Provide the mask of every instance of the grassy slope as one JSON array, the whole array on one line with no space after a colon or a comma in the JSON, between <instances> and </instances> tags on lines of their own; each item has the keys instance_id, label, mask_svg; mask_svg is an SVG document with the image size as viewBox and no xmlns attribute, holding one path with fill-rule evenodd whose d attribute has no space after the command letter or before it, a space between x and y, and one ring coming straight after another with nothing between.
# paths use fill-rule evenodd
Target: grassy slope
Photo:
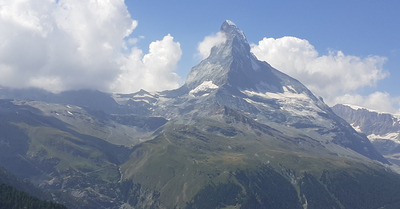
<instances>
[{"instance_id":1,"label":"grassy slope","mask_svg":"<svg viewBox=\"0 0 400 209\"><path fill-rule=\"evenodd\" d=\"M232 195L227 193L221 197L215 196L218 200L206 207L220 207L241 206L245 208L259 207L264 208L298 208L303 204L308 204L310 208L315 208L328 203L334 208L357 208L348 201L361 202L364 197L357 189L365 189L371 194L375 194L371 186L362 187L363 184L379 181L375 176L388 176L390 180L382 181L383 185L390 184L400 186L399 176L386 171L383 167L372 162L365 162L337 156L324 151L313 152L312 147L319 146L314 142L302 147L293 143L282 134L271 130L262 134L252 131L247 127L236 124L232 126L226 124L216 123L210 120L199 120L195 126L174 124L166 127L154 140L144 143L136 148L131 157L122 167L124 179L129 179L152 191L159 192L159 201L167 208L175 207L202 208L205 200L210 197L204 194L219 194L227 188L237 188L242 188ZM350 199L344 196L340 196L339 190L347 190L347 184L341 184L342 187L334 187L333 181L344 182L348 181L357 185L353 191L354 197ZM382 198L377 200L375 205L382 206L397 200ZM383 186L379 192L390 190L400 192L400 188L396 189ZM274 194L279 194L274 199L270 199ZM338 175L342 172L350 176ZM286 201L288 205L279 205ZM357 180L362 177L366 177L361 181ZM364 204L364 208L369 208Z\"/></svg>"},{"instance_id":2,"label":"grassy slope","mask_svg":"<svg viewBox=\"0 0 400 209\"><path fill-rule=\"evenodd\" d=\"M32 126L22 123L17 125L25 131L31 140L27 154L27 157L37 162L38 166L42 166L45 171L49 171L52 169L60 173L71 171L90 177L99 178L104 181L109 182L116 181L119 177L118 167L107 159L101 151L93 147L87 145L84 140L66 132L51 127L41 126Z\"/></svg>"},{"instance_id":3,"label":"grassy slope","mask_svg":"<svg viewBox=\"0 0 400 209\"><path fill-rule=\"evenodd\" d=\"M100 138L82 133L57 118L47 116L37 109L28 105L16 105L9 101L1 100L0 113L0 151L1 165L19 177L30 180L33 184L51 192L57 200L73 208L85 208L114 207L118 204L117 185L120 178L119 165L126 160L130 152L128 148L111 144Z\"/></svg>"}]
</instances>

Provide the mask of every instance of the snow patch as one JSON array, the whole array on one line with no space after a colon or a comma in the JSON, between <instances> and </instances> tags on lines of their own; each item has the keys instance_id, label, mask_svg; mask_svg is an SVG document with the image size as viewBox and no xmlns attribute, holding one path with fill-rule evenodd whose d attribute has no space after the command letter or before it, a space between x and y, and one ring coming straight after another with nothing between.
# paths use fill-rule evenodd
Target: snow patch
<instances>
[{"instance_id":1,"label":"snow patch","mask_svg":"<svg viewBox=\"0 0 400 209\"><path fill-rule=\"evenodd\" d=\"M131 101L138 102L143 102L149 104L151 104L149 100L143 99L131 99Z\"/></svg>"},{"instance_id":2,"label":"snow patch","mask_svg":"<svg viewBox=\"0 0 400 209\"><path fill-rule=\"evenodd\" d=\"M113 94L112 96L115 101L119 104L125 104L130 101L139 102L144 102L150 104L152 104L152 101L160 99L159 98L159 94L157 93L151 93L143 91L138 92L133 94Z\"/></svg>"},{"instance_id":3,"label":"snow patch","mask_svg":"<svg viewBox=\"0 0 400 209\"><path fill-rule=\"evenodd\" d=\"M205 96L209 94L207 93L211 90L217 89L220 88L211 81L204 81L203 83L198 86L194 89L189 92L189 95L194 96L198 95L202 93L204 93L201 95Z\"/></svg>"},{"instance_id":4,"label":"snow patch","mask_svg":"<svg viewBox=\"0 0 400 209\"><path fill-rule=\"evenodd\" d=\"M293 86L285 86L282 88L287 89L288 89L292 91L292 92L296 92L297 94L297 92Z\"/></svg>"},{"instance_id":5,"label":"snow patch","mask_svg":"<svg viewBox=\"0 0 400 209\"><path fill-rule=\"evenodd\" d=\"M371 134L367 136L370 141L381 140L390 140L396 142L396 143L400 143L400 141L399 137L400 133L394 132L396 133L389 133L382 135Z\"/></svg>"},{"instance_id":6,"label":"snow patch","mask_svg":"<svg viewBox=\"0 0 400 209\"><path fill-rule=\"evenodd\" d=\"M354 123L350 125L354 128L352 129L355 129L357 132L362 133L361 128L360 126L356 126Z\"/></svg>"},{"instance_id":7,"label":"snow patch","mask_svg":"<svg viewBox=\"0 0 400 209\"><path fill-rule=\"evenodd\" d=\"M282 93L276 93L268 92L264 93L251 91L246 90L241 92L249 96L257 96L270 99L275 99L285 101L292 99L305 100L310 101L311 99L305 94L300 93L300 94L296 92L292 86L284 86L283 88L284 92ZM293 91L289 91L289 89L291 90Z\"/></svg>"},{"instance_id":8,"label":"snow patch","mask_svg":"<svg viewBox=\"0 0 400 209\"><path fill-rule=\"evenodd\" d=\"M277 101L281 105L280 109L289 112L294 115L305 117L311 117L315 118L315 119L319 117L318 112L321 112L320 108L316 105L308 95L304 93L297 93L294 88L295 87L289 86L284 86L283 88L284 92L280 93L267 92L265 93L257 92L246 90L241 92L250 97L245 99L245 101L257 105L261 106L268 107L268 104L261 102L252 100L252 97L259 97L267 99L272 99Z\"/></svg>"},{"instance_id":9,"label":"snow patch","mask_svg":"<svg viewBox=\"0 0 400 209\"><path fill-rule=\"evenodd\" d=\"M243 98L245 101L251 104L256 105L263 106L268 108L271 107L267 104L262 102L258 102L254 101L249 98Z\"/></svg>"}]
</instances>

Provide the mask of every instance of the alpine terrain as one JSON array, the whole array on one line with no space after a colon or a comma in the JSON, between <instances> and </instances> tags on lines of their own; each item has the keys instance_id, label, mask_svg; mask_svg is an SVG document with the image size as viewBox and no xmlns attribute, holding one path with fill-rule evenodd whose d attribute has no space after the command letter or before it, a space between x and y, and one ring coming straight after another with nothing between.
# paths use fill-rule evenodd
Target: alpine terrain
<instances>
[{"instance_id":1,"label":"alpine terrain","mask_svg":"<svg viewBox=\"0 0 400 209\"><path fill-rule=\"evenodd\" d=\"M348 123L333 112L321 99L316 97L300 82L275 69L265 62L259 61L250 51L250 47L243 32L233 22L226 20L221 27L221 32L225 34L227 41L212 48L210 55L191 70L184 85L177 89L160 92L148 92L144 90L130 94L110 94L89 90L72 91L54 94L34 89L26 90L0 89L1 100L0 111L0 164L8 171L30 182L52 196L54 200L71 208L263 208L318 209L322 208L351 209L400 208L400 175L389 169L390 163L378 152L365 135L359 133Z\"/></svg>"},{"instance_id":2,"label":"alpine terrain","mask_svg":"<svg viewBox=\"0 0 400 209\"><path fill-rule=\"evenodd\" d=\"M344 119L353 126L354 129L361 133L364 133L379 152L387 158L391 163L395 164L400 165L400 145L400 116L387 113L383 113L365 108L349 105L338 104L332 107L332 109L336 114Z\"/></svg>"}]
</instances>

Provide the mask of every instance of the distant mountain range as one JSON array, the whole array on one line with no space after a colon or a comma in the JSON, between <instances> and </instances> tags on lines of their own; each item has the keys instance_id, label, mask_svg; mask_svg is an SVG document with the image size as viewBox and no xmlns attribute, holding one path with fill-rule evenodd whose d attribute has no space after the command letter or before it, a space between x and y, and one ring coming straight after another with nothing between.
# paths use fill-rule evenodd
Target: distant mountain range
<instances>
[{"instance_id":1,"label":"distant mountain range","mask_svg":"<svg viewBox=\"0 0 400 209\"><path fill-rule=\"evenodd\" d=\"M338 116L319 98L298 81L257 59L250 51L250 47L243 32L232 21L224 21L220 31L226 35L226 41L212 48L210 55L191 70L184 85L178 89L160 92L148 92L144 90L130 94L111 94L90 90L69 91L55 94L35 89L0 89L0 165L17 176L26 179L39 188L50 193L55 200L71 208L277 208L304 209L335 208L339 209L400 208L400 175L390 170L390 162L378 152L365 135L359 133L347 122Z\"/></svg>"},{"instance_id":2,"label":"distant mountain range","mask_svg":"<svg viewBox=\"0 0 400 209\"><path fill-rule=\"evenodd\" d=\"M385 156L390 162L400 165L400 116L387 113L383 113L365 108L352 105L345 105L339 104L332 107L332 110L339 116L345 119L347 122L351 124L354 129L361 133L365 134L379 152Z\"/></svg>"}]
</instances>

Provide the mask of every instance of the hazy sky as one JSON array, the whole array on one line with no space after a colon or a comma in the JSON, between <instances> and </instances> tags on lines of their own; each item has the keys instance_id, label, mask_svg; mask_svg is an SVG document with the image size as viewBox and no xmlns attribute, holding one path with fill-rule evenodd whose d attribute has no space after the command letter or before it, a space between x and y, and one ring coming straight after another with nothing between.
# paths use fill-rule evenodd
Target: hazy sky
<instances>
[{"instance_id":1,"label":"hazy sky","mask_svg":"<svg viewBox=\"0 0 400 209\"><path fill-rule=\"evenodd\" d=\"M268 62L274 67L301 81L317 95L322 96L329 105L337 103L348 103L368 107L376 110L396 113L400 113L400 90L398 82L400 78L400 12L400 1L394 0L377 1L373 0L308 1L226 0L187 1L177 0L168 1L138 0L133 1L111 0L12 0L0 0L0 85L12 87L37 87L56 92L71 89L90 88L104 91L130 93L142 88L151 91L156 91L175 88L182 84L191 68L205 56L210 48L220 40L219 28L224 20L229 19L242 29L252 47L252 52L260 59Z\"/></svg>"}]
</instances>

